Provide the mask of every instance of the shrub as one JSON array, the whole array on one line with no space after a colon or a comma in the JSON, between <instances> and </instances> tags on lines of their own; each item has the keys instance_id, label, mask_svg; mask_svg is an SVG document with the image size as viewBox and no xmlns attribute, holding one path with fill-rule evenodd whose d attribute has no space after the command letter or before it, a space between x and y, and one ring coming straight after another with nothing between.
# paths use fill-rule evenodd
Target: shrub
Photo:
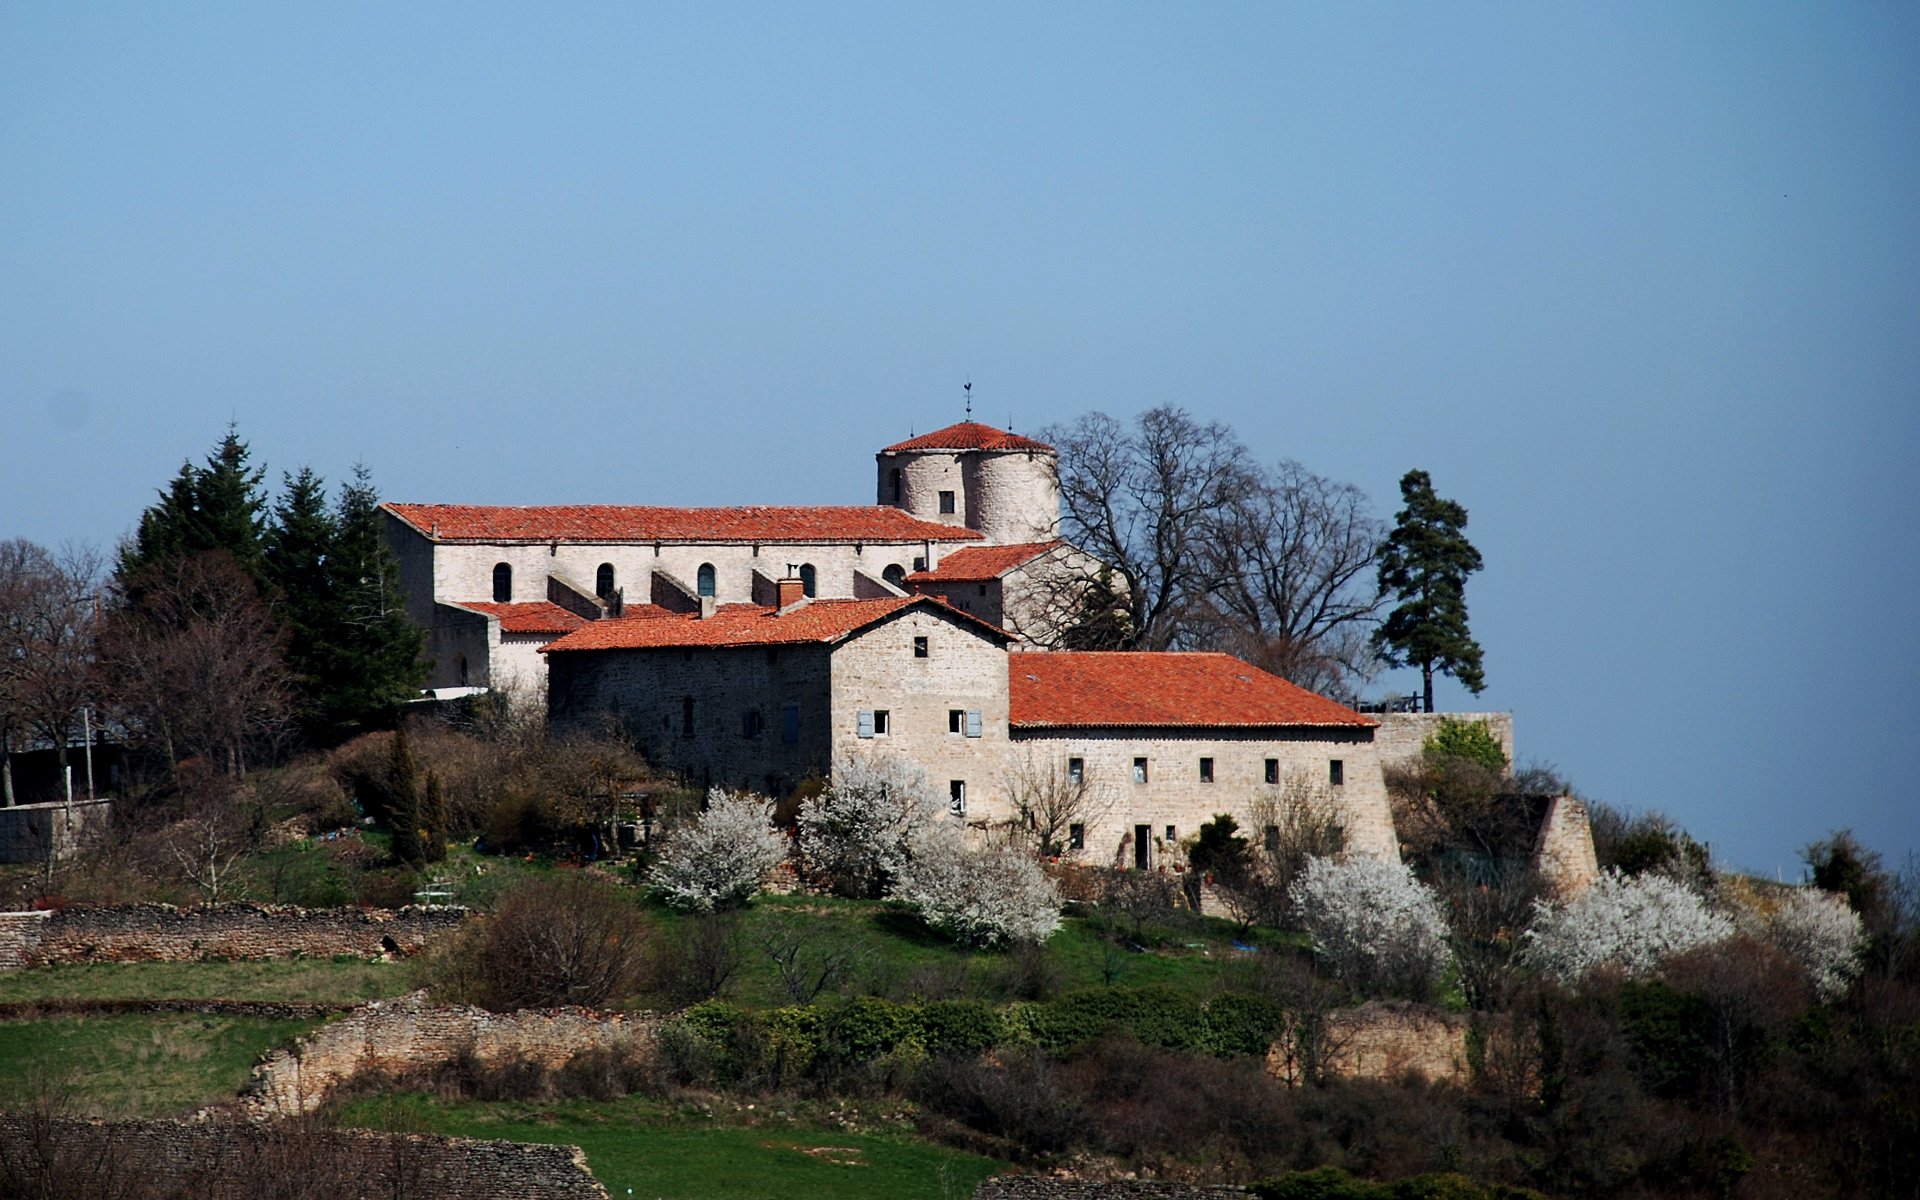
<instances>
[{"instance_id":1,"label":"shrub","mask_svg":"<svg viewBox=\"0 0 1920 1200\"><path fill-rule=\"evenodd\" d=\"M1629 876L1609 870L1585 893L1568 904L1536 903L1534 924L1526 936L1525 961L1567 983L1577 982L1593 969L1605 963L1615 963L1630 974L1645 974L1667 956L1724 940L1735 932L1732 920L1711 910L1700 896L1678 880L1658 873Z\"/></svg>"},{"instance_id":2,"label":"shrub","mask_svg":"<svg viewBox=\"0 0 1920 1200\"><path fill-rule=\"evenodd\" d=\"M1436 898L1401 864L1378 859L1356 858L1344 862L1323 858L1311 860L1295 885L1292 899L1317 956L1364 993L1387 989L1421 999L1430 994L1448 961L1447 930Z\"/></svg>"},{"instance_id":3,"label":"shrub","mask_svg":"<svg viewBox=\"0 0 1920 1200\"><path fill-rule=\"evenodd\" d=\"M1456 758L1469 760L1492 772L1504 773L1510 764L1499 741L1485 722L1462 718L1442 717L1435 729L1423 742L1423 754L1430 758Z\"/></svg>"},{"instance_id":4,"label":"shrub","mask_svg":"<svg viewBox=\"0 0 1920 1200\"><path fill-rule=\"evenodd\" d=\"M635 905L616 885L582 871L526 882L506 894L487 922L479 944L482 1002L494 1011L566 1005L597 1006L625 999L640 984L647 930Z\"/></svg>"},{"instance_id":5,"label":"shrub","mask_svg":"<svg viewBox=\"0 0 1920 1200\"><path fill-rule=\"evenodd\" d=\"M1832 1002L1845 994L1860 970L1860 955L1867 939L1860 915L1851 908L1844 896L1816 889L1805 889L1794 892L1776 911L1769 922L1769 933L1773 942L1802 965L1817 995L1824 1001Z\"/></svg>"},{"instance_id":6,"label":"shrub","mask_svg":"<svg viewBox=\"0 0 1920 1200\"><path fill-rule=\"evenodd\" d=\"M702 913L739 906L756 894L787 853L787 837L772 827L770 802L761 796L717 788L710 790L706 812L676 829L650 872L650 883L670 904Z\"/></svg>"},{"instance_id":7,"label":"shrub","mask_svg":"<svg viewBox=\"0 0 1920 1200\"><path fill-rule=\"evenodd\" d=\"M917 832L947 818L947 802L934 791L922 768L897 758L848 756L835 763L832 781L825 791L801 805L798 820L802 861L807 870L842 895L875 899L885 894L910 858L910 841Z\"/></svg>"},{"instance_id":8,"label":"shrub","mask_svg":"<svg viewBox=\"0 0 1920 1200\"><path fill-rule=\"evenodd\" d=\"M967 945L985 946L1008 942L1044 942L1060 925L1061 902L1057 888L1031 856L1005 844L972 850L965 843L965 835L948 821L921 831L913 840L913 856L901 870L895 895L916 909L927 923Z\"/></svg>"}]
</instances>

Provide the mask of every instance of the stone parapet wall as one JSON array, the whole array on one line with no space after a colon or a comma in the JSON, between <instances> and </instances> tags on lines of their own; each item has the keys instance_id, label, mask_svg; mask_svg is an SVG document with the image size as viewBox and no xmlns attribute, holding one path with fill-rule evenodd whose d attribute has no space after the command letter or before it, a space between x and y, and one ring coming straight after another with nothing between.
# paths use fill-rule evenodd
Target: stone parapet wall
<instances>
[{"instance_id":1,"label":"stone parapet wall","mask_svg":"<svg viewBox=\"0 0 1920 1200\"><path fill-rule=\"evenodd\" d=\"M374 957L386 953L414 954L430 937L458 926L470 915L463 907L411 906L396 910L345 908L307 909L294 907L238 904L185 910L164 904L65 909L52 913L0 913L0 968L82 962L191 961L206 959L269 959L347 955Z\"/></svg>"},{"instance_id":2,"label":"stone parapet wall","mask_svg":"<svg viewBox=\"0 0 1920 1200\"><path fill-rule=\"evenodd\" d=\"M607 1192L590 1174L583 1152L577 1147L324 1128L305 1123L245 1124L156 1120L107 1122L0 1113L0 1194L38 1195L42 1185L57 1185L61 1195L99 1194L153 1200L242 1200L268 1192L269 1181L298 1178L305 1194L409 1196L427 1200L606 1200Z\"/></svg>"},{"instance_id":3,"label":"stone parapet wall","mask_svg":"<svg viewBox=\"0 0 1920 1200\"><path fill-rule=\"evenodd\" d=\"M555 1069L586 1050L651 1056L657 1043L658 1018L650 1013L601 1013L575 1008L494 1013L473 1007L429 1007L422 992L398 1000L371 1003L271 1054L256 1068L243 1105L255 1117L285 1116L313 1111L336 1089L360 1074L405 1074L470 1056L485 1067L526 1061Z\"/></svg>"},{"instance_id":4,"label":"stone parapet wall","mask_svg":"<svg viewBox=\"0 0 1920 1200\"><path fill-rule=\"evenodd\" d=\"M1514 715L1510 712L1455 713L1402 713L1372 714L1380 723L1375 735L1375 746L1382 769L1411 764L1421 757L1424 740L1435 731L1442 720L1474 721L1485 724L1500 744L1510 763L1515 760Z\"/></svg>"}]
</instances>

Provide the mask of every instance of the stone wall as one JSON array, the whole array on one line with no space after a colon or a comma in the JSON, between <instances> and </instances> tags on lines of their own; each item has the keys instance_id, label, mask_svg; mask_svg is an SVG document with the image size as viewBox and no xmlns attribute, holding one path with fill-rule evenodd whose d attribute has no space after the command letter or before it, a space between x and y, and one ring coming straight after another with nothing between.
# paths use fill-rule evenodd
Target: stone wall
<instances>
[{"instance_id":1,"label":"stone wall","mask_svg":"<svg viewBox=\"0 0 1920 1200\"><path fill-rule=\"evenodd\" d=\"M92 829L103 828L111 817L111 801L102 799L91 801L76 799L70 805L62 801L0 807L0 864L40 863L46 860L51 841L58 859L70 856ZM74 769L77 776L81 769L77 763ZM84 792L84 777L78 780Z\"/></svg>"},{"instance_id":2,"label":"stone wall","mask_svg":"<svg viewBox=\"0 0 1920 1200\"><path fill-rule=\"evenodd\" d=\"M402 1195L429 1200L606 1200L607 1192L590 1174L583 1152L577 1147L324 1128L310 1123L244 1124L155 1120L110 1122L0 1114L0 1193L40 1195L40 1184L59 1184L61 1195L96 1194L172 1200L244 1200L271 1190L262 1185L273 1179L298 1178L304 1195Z\"/></svg>"},{"instance_id":3,"label":"stone wall","mask_svg":"<svg viewBox=\"0 0 1920 1200\"><path fill-rule=\"evenodd\" d=\"M1481 713L1401 713L1373 714L1381 724L1376 732L1375 744L1383 769L1419 760L1425 739L1436 730L1442 719L1477 721L1486 724L1501 745L1510 763L1515 760L1514 715L1509 712Z\"/></svg>"},{"instance_id":4,"label":"stone wall","mask_svg":"<svg viewBox=\"0 0 1920 1200\"><path fill-rule=\"evenodd\" d=\"M1586 803L1576 796L1564 795L1550 800L1539 830L1533 857L1534 868L1559 897L1568 898L1586 891L1600 876Z\"/></svg>"},{"instance_id":5,"label":"stone wall","mask_svg":"<svg viewBox=\"0 0 1920 1200\"><path fill-rule=\"evenodd\" d=\"M1010 1175L992 1177L982 1182L974 1193L974 1200L1221 1200L1248 1195L1245 1188L1228 1185L1209 1185L1147 1180L1127 1180L1098 1182L1042 1176L1023 1176Z\"/></svg>"},{"instance_id":6,"label":"stone wall","mask_svg":"<svg viewBox=\"0 0 1920 1200\"><path fill-rule=\"evenodd\" d=\"M580 1051L604 1051L652 1055L659 1021L651 1013L603 1014L581 1009L528 1010L499 1014L472 1007L429 1007L422 992L396 1000L370 1003L270 1054L255 1070L244 1099L245 1110L254 1117L290 1116L314 1110L337 1088L362 1073L406 1074L470 1055L485 1067L525 1061L556 1069Z\"/></svg>"},{"instance_id":7,"label":"stone wall","mask_svg":"<svg viewBox=\"0 0 1920 1200\"><path fill-rule=\"evenodd\" d=\"M53 913L0 913L0 968L79 962L190 961L205 959L266 959L347 955L374 957L386 953L412 954L433 935L456 927L470 915L464 907L412 906L396 910L346 908L312 909L234 903L211 908L179 909L165 904L66 909Z\"/></svg>"},{"instance_id":8,"label":"stone wall","mask_svg":"<svg viewBox=\"0 0 1920 1200\"><path fill-rule=\"evenodd\" d=\"M1354 1009L1335 1012L1328 1017L1328 1034L1335 1048L1328 1067L1332 1074L1348 1078L1392 1079L1411 1074L1436 1082L1463 1084L1468 1080L1467 1033L1469 1024L1464 1016L1410 1003L1373 1001Z\"/></svg>"}]
</instances>

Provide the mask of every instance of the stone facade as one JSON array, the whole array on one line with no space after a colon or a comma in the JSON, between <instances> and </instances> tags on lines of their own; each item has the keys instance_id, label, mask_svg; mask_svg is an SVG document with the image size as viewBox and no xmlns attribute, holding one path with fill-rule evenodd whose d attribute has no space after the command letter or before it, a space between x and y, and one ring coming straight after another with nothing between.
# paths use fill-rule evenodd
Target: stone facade
<instances>
[{"instance_id":1,"label":"stone facade","mask_svg":"<svg viewBox=\"0 0 1920 1200\"><path fill-rule=\"evenodd\" d=\"M1464 1085L1469 1080L1468 1020L1463 1016L1427 1006L1395 1001L1373 1001L1353 1009L1340 1010L1328 1015L1325 1036L1332 1051L1326 1069L1338 1077L1392 1080L1412 1074L1428 1081ZM1285 1057L1286 1047L1278 1043L1268 1054L1268 1074L1283 1080L1294 1077Z\"/></svg>"},{"instance_id":2,"label":"stone facade","mask_svg":"<svg viewBox=\"0 0 1920 1200\"><path fill-rule=\"evenodd\" d=\"M279 1117L314 1111L337 1088L361 1074L403 1075L470 1055L487 1068L522 1061L556 1069L581 1052L612 1051L649 1059L655 1052L659 1019L648 1013L600 1013L571 1008L494 1013L473 1007L429 1007L422 992L396 1000L369 1003L272 1053L256 1067L245 1095L244 1109L254 1117Z\"/></svg>"},{"instance_id":3,"label":"stone facade","mask_svg":"<svg viewBox=\"0 0 1920 1200\"><path fill-rule=\"evenodd\" d=\"M1550 800L1539 830L1533 854L1533 866L1552 891L1562 899L1576 896L1591 887L1600 876L1586 803L1576 796L1564 795Z\"/></svg>"},{"instance_id":4,"label":"stone facade","mask_svg":"<svg viewBox=\"0 0 1920 1200\"><path fill-rule=\"evenodd\" d=\"M165 904L66 909L53 912L0 913L0 968L81 962L194 961L205 959L272 959L294 957L330 957L341 954L374 957L389 953L413 954L431 936L457 926L469 916L465 908L421 906L392 910L346 908L320 909L238 904L181 910ZM15 947L10 961L6 947Z\"/></svg>"},{"instance_id":5,"label":"stone facade","mask_svg":"<svg viewBox=\"0 0 1920 1200\"><path fill-rule=\"evenodd\" d=\"M591 1175L583 1152L577 1147L327 1128L309 1124L158 1120L96 1121L0 1113L0 1191L19 1185L22 1194L40 1194L35 1185L43 1179L58 1186L60 1196L85 1194L193 1197L197 1200L242 1200L258 1194L263 1175L296 1172L311 1185L334 1194L405 1196L428 1200L606 1200L607 1192Z\"/></svg>"},{"instance_id":6,"label":"stone facade","mask_svg":"<svg viewBox=\"0 0 1920 1200\"><path fill-rule=\"evenodd\" d=\"M1182 861L1175 844L1219 813L1234 816L1247 837L1261 836L1255 806L1305 791L1331 802L1343 823L1351 852L1398 859L1398 845L1369 727L1346 729L1236 729L1016 730L1012 754L1024 764L1025 756L1066 770L1077 759L1092 794L1080 860L1092 866L1156 867ZM1135 761L1144 757L1146 780L1139 781ZM1150 839L1143 850L1137 834L1145 825ZM1202 762L1211 762L1211 782L1202 777ZM1331 784L1336 760L1342 783Z\"/></svg>"}]
</instances>

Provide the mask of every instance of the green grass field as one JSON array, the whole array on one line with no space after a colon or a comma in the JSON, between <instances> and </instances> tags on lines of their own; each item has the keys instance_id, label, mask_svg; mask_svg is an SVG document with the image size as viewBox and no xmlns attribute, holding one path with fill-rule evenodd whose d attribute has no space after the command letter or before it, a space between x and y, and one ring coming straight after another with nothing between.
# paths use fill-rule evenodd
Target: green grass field
<instances>
[{"instance_id":1,"label":"green grass field","mask_svg":"<svg viewBox=\"0 0 1920 1200\"><path fill-rule=\"evenodd\" d=\"M221 999L225 1000L323 1002L353 1004L402 994L410 989L405 965L350 959L341 961L309 960L171 962L69 964L0 973L0 1002L67 1000Z\"/></svg>"},{"instance_id":2,"label":"green grass field","mask_svg":"<svg viewBox=\"0 0 1920 1200\"><path fill-rule=\"evenodd\" d=\"M70 1100L79 1113L111 1117L178 1115L210 1102L232 1098L245 1083L259 1054L313 1027L316 1022L195 1014L142 1014L0 1023L0 1095L29 1101L50 1089Z\"/></svg>"},{"instance_id":3,"label":"green grass field","mask_svg":"<svg viewBox=\"0 0 1920 1200\"><path fill-rule=\"evenodd\" d=\"M932 1145L905 1134L843 1131L777 1118L732 1123L638 1098L609 1102L567 1101L551 1103L440 1103L415 1095L354 1102L341 1112L338 1123L361 1127L432 1131L457 1136L578 1145L585 1151L592 1171L613 1197L681 1200L956 1200L971 1196L978 1182L1006 1166L994 1160Z\"/></svg>"}]
</instances>

